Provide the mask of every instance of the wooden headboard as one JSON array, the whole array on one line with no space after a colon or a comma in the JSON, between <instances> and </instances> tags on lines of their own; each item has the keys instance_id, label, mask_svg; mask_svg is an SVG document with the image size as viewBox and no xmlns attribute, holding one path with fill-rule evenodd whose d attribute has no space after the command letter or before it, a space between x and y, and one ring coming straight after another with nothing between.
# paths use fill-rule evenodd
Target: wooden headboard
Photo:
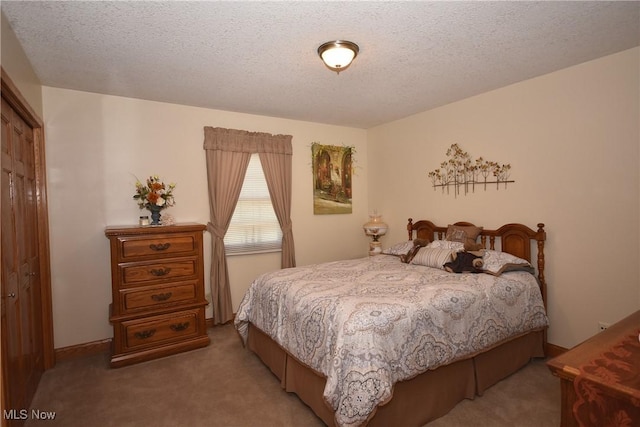
<instances>
[{"instance_id":1,"label":"wooden headboard","mask_svg":"<svg viewBox=\"0 0 640 427\"><path fill-rule=\"evenodd\" d=\"M532 263L531 242L536 240L537 246L537 272L542 296L546 309L546 283L544 275L545 262L544 245L546 234L543 223L536 224L538 228L536 232L524 224L511 223L502 226L495 230L483 229L479 236L480 242L485 249L495 250L496 239L499 239L500 250L526 260ZM407 228L410 241L416 238L424 239L428 241L439 240L445 240L447 226L437 226L427 220L421 220L414 223L412 218L408 218ZM475 226L468 222L457 222L452 225L463 226Z\"/></svg>"}]
</instances>

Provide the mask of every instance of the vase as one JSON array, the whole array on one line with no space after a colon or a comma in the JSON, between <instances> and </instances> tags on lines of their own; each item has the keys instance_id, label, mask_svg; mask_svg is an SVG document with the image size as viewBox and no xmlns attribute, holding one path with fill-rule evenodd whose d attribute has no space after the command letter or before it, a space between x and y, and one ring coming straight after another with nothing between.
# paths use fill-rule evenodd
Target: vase
<instances>
[{"instance_id":1,"label":"vase","mask_svg":"<svg viewBox=\"0 0 640 427\"><path fill-rule=\"evenodd\" d=\"M148 205L147 207L149 211L150 209L151 215L151 225L160 225L160 220L161 216L160 212L162 209L162 207L157 205Z\"/></svg>"}]
</instances>

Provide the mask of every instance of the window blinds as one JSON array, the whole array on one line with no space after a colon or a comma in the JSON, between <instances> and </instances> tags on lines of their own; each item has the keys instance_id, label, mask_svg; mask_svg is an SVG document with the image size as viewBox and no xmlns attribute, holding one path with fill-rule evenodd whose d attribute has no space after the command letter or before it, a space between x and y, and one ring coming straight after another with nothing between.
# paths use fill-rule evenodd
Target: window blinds
<instances>
[{"instance_id":1,"label":"window blinds","mask_svg":"<svg viewBox=\"0 0 640 427\"><path fill-rule=\"evenodd\" d=\"M258 153L254 153L251 157L245 177L239 199L224 239L226 255L281 251L282 232L273 208Z\"/></svg>"}]
</instances>

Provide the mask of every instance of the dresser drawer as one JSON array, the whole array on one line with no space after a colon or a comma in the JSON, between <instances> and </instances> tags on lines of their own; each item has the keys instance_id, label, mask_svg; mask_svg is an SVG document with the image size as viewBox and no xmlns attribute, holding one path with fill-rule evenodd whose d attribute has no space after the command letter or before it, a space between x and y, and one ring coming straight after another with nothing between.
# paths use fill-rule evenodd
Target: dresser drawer
<instances>
[{"instance_id":1,"label":"dresser drawer","mask_svg":"<svg viewBox=\"0 0 640 427\"><path fill-rule=\"evenodd\" d=\"M120 325L124 339L124 352L171 343L194 337L201 333L200 328L200 316L204 315L204 309L193 309L184 311L132 320L122 322Z\"/></svg>"},{"instance_id":2,"label":"dresser drawer","mask_svg":"<svg viewBox=\"0 0 640 427\"><path fill-rule=\"evenodd\" d=\"M145 310L170 306L176 304L193 302L197 301L197 290L199 285L199 281L194 281L175 284L159 285L140 289L136 288L131 288L120 291L120 313L125 314Z\"/></svg>"},{"instance_id":3,"label":"dresser drawer","mask_svg":"<svg viewBox=\"0 0 640 427\"><path fill-rule=\"evenodd\" d=\"M173 236L169 235L165 236L162 235L150 237L119 237L118 240L120 247L119 253L122 261L143 257L176 256L188 255L197 252L197 244L195 236L191 234Z\"/></svg>"},{"instance_id":4,"label":"dresser drawer","mask_svg":"<svg viewBox=\"0 0 640 427\"><path fill-rule=\"evenodd\" d=\"M178 279L186 279L195 277L198 271L197 258L168 259L162 262L143 262L127 264L120 264L119 267L121 271L122 286L129 286L143 284L147 282L169 279L173 280Z\"/></svg>"}]
</instances>

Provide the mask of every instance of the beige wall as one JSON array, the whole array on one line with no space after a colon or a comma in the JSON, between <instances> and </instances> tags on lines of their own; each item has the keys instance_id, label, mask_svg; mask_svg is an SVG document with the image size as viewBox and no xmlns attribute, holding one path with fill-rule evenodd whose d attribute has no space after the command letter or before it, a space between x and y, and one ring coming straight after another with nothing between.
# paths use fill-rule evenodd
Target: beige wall
<instances>
[{"instance_id":1,"label":"beige wall","mask_svg":"<svg viewBox=\"0 0 640 427\"><path fill-rule=\"evenodd\" d=\"M521 222L534 227L539 222L545 222L548 236L546 247L548 293L550 321L549 342L566 347L573 346L597 332L599 321L614 322L640 308L640 277L637 265L640 257L639 222L640 187L639 174L639 110L640 48L630 50L506 87L371 129L367 136L369 155L369 205L378 206L390 225L390 234L382 239L386 245L405 238L404 226L408 217L433 219L437 224L466 220L491 228L510 222ZM457 143L473 157L511 164L514 183L507 188L480 190L455 198L432 189L427 173L439 167L451 143Z\"/></svg>"},{"instance_id":2,"label":"beige wall","mask_svg":"<svg viewBox=\"0 0 640 427\"><path fill-rule=\"evenodd\" d=\"M293 134L293 196L292 219L298 264L365 256L368 246L360 226L367 220L367 150L364 130L227 112L53 88L43 87L47 148L55 341L56 348L107 338L113 335L108 320L108 306L111 300L108 242L103 233L105 225L134 224L141 213L132 199L136 176L142 179L153 173L178 184L175 191L176 206L164 211L180 221L207 222L209 214L203 134L203 126L215 126L281 134ZM311 145L315 140L325 144L356 146L356 169L353 185L353 213L349 215L313 215ZM236 309L251 280L264 271L277 269L280 265L279 253L250 256L237 256L229 259L233 304ZM205 232L205 272L209 271L210 237Z\"/></svg>"},{"instance_id":3,"label":"beige wall","mask_svg":"<svg viewBox=\"0 0 640 427\"><path fill-rule=\"evenodd\" d=\"M28 102L35 113L41 118L43 117L42 110L42 87L40 82L5 16L1 13L1 64L21 93Z\"/></svg>"}]
</instances>

